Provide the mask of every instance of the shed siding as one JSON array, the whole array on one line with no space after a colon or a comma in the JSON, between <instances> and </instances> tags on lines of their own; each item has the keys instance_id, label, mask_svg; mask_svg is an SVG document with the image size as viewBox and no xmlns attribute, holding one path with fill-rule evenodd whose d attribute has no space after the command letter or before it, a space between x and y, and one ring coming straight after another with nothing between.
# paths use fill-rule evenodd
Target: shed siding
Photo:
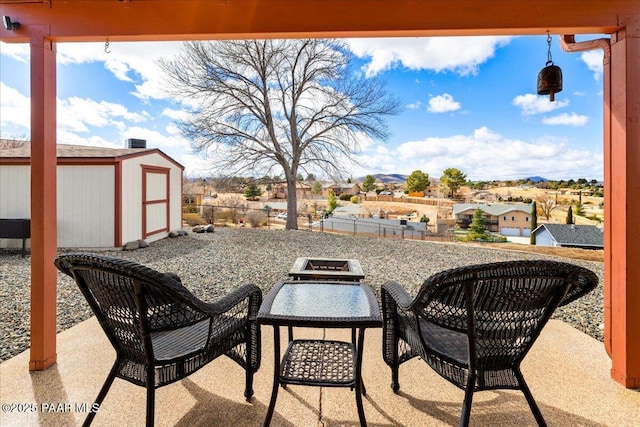
<instances>
[{"instance_id":1,"label":"shed siding","mask_svg":"<svg viewBox=\"0 0 640 427\"><path fill-rule=\"evenodd\" d=\"M114 247L114 170L113 166L57 166L57 233L58 247ZM0 218L30 218L30 166L16 166L6 165L0 168ZM21 241L16 239L0 239L0 248L21 248ZM26 242L30 247L30 239Z\"/></svg>"},{"instance_id":2,"label":"shed siding","mask_svg":"<svg viewBox=\"0 0 640 427\"><path fill-rule=\"evenodd\" d=\"M57 211L58 219L58 247L114 247L114 222L115 214L114 207L115 193L114 189L115 171L113 166L83 165L59 166L57 179L58 195Z\"/></svg>"},{"instance_id":3,"label":"shed siding","mask_svg":"<svg viewBox=\"0 0 640 427\"><path fill-rule=\"evenodd\" d=\"M8 165L0 168L0 218L29 218L30 214L30 166Z\"/></svg>"},{"instance_id":4,"label":"shed siding","mask_svg":"<svg viewBox=\"0 0 640 427\"><path fill-rule=\"evenodd\" d=\"M0 218L30 218L30 167L19 165L8 165L0 168ZM22 241L18 239L0 239L0 248L22 248ZM28 245L31 240L27 240Z\"/></svg>"},{"instance_id":5,"label":"shed siding","mask_svg":"<svg viewBox=\"0 0 640 427\"><path fill-rule=\"evenodd\" d=\"M142 207L141 203L142 193L142 182L140 168L140 158L128 159L122 162L121 196L122 204L121 216L122 231L121 240L123 244L130 241L142 239Z\"/></svg>"}]
</instances>

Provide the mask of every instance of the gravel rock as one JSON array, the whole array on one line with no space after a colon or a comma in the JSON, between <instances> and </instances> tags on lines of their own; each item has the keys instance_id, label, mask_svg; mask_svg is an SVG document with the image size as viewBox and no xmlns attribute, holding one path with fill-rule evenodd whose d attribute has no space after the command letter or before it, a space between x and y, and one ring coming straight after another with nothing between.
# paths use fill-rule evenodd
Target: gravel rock
<instances>
[{"instance_id":1,"label":"gravel rock","mask_svg":"<svg viewBox=\"0 0 640 427\"><path fill-rule=\"evenodd\" d=\"M388 280L394 280L404 285L410 293L415 294L425 279L436 272L464 265L521 259L554 259L573 263L591 269L600 277L599 286L590 294L556 311L554 316L603 342L603 263L546 256L523 252L468 246L464 244L351 236L301 231L272 230L222 227L217 229L215 233L189 234L178 239L165 239L152 243L143 250L123 252L120 248L98 252L104 255L127 259L164 272L169 271L179 275L184 285L204 301L214 301L244 283L254 283L266 293L278 280L287 279L287 274L297 257L357 258L366 273L365 281L372 286L379 298L381 285ZM29 348L30 321L30 257L21 258L19 252L0 250L0 360L5 360ZM90 309L72 279L58 272L58 332L62 331L92 316Z\"/></svg>"}]
</instances>

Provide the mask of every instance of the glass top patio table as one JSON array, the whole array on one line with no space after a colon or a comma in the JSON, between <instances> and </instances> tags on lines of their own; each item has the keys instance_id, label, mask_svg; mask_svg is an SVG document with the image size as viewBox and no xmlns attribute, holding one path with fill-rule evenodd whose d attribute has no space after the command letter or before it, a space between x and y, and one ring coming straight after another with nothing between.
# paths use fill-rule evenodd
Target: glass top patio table
<instances>
[{"instance_id":1,"label":"glass top patio table","mask_svg":"<svg viewBox=\"0 0 640 427\"><path fill-rule=\"evenodd\" d=\"M363 282L304 281L283 281L276 284L272 290L267 294L258 314L259 322L263 324L309 327L344 328L377 327L381 326L381 316L379 306L373 290Z\"/></svg>"},{"instance_id":2,"label":"glass top patio table","mask_svg":"<svg viewBox=\"0 0 640 427\"><path fill-rule=\"evenodd\" d=\"M298 281L279 281L266 296L259 310L257 318L259 324L273 325L274 329L274 376L271 400L263 426L269 427L274 412L279 386L289 384L316 386L349 387L355 391L357 408L361 426L367 425L361 396L366 394L361 375L365 329L371 327L381 327L382 322L379 305L372 289L363 282L340 282L328 280ZM352 332L352 342L330 340L302 339L292 340L292 327L325 328L350 328ZM282 360L280 358L280 336L279 329L283 326L289 327L289 344Z\"/></svg>"}]
</instances>

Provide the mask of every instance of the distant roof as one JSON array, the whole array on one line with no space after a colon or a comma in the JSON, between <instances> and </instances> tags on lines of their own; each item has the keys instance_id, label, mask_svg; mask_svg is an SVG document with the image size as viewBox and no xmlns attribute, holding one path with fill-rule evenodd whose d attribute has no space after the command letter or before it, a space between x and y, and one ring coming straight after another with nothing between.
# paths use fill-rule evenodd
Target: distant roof
<instances>
[{"instance_id":1,"label":"distant roof","mask_svg":"<svg viewBox=\"0 0 640 427\"><path fill-rule=\"evenodd\" d=\"M113 159L127 157L134 157L151 153L158 153L182 169L185 169L182 165L167 155L157 148L114 148L83 146L74 145L58 144L56 147L57 159ZM15 160L20 164L29 164L28 160L31 156L31 147L29 142L14 148L8 148L0 150L0 163L15 163L11 160Z\"/></svg>"},{"instance_id":2,"label":"distant roof","mask_svg":"<svg viewBox=\"0 0 640 427\"><path fill-rule=\"evenodd\" d=\"M350 183L344 182L339 182L337 183L325 183L323 184L323 188L327 189L328 188L333 188L335 187L343 189L346 188L352 188L357 185L359 188L359 184L354 182Z\"/></svg>"},{"instance_id":3,"label":"distant roof","mask_svg":"<svg viewBox=\"0 0 640 427\"><path fill-rule=\"evenodd\" d=\"M533 231L535 235L546 229L556 242L562 246L600 247L601 249L604 245L603 230L594 225L582 225L560 224L542 224Z\"/></svg>"},{"instance_id":4,"label":"distant roof","mask_svg":"<svg viewBox=\"0 0 640 427\"><path fill-rule=\"evenodd\" d=\"M453 204L453 215L472 209L473 210L480 208L484 212L494 216L499 216L511 211L519 211L527 213L531 213L531 205L527 204L491 204L476 203L472 204Z\"/></svg>"},{"instance_id":5,"label":"distant roof","mask_svg":"<svg viewBox=\"0 0 640 427\"><path fill-rule=\"evenodd\" d=\"M83 158L108 157L108 158L125 156L132 154L136 154L147 151L154 151L155 149L118 148L110 148L72 145L58 144L56 148L58 158ZM0 157L21 158L30 158L31 152L30 144L27 143L19 147L0 150Z\"/></svg>"}]
</instances>

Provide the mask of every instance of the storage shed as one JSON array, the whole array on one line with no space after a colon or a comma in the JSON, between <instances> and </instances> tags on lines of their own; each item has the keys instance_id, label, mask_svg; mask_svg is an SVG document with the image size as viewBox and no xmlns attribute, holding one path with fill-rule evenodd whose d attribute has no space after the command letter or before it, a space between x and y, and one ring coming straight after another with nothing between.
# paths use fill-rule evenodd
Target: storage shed
<instances>
[{"instance_id":1,"label":"storage shed","mask_svg":"<svg viewBox=\"0 0 640 427\"><path fill-rule=\"evenodd\" d=\"M180 229L182 224L182 179L184 167L158 149L141 149L131 148L115 149L68 145L57 145L57 247L82 248L118 247L128 242L140 239L154 241L166 237L170 231ZM0 150L0 218L30 218L30 145L26 143L19 147ZM0 239L0 248L21 247L22 242L18 240Z\"/></svg>"}]
</instances>

